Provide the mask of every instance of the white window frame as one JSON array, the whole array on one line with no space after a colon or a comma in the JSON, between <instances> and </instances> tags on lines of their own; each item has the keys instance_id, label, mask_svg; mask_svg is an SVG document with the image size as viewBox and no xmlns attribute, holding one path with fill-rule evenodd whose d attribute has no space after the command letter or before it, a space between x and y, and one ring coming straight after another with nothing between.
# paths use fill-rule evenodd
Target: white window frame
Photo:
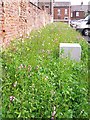
<instances>
[{"instance_id":1,"label":"white window frame","mask_svg":"<svg viewBox=\"0 0 90 120\"><path fill-rule=\"evenodd\" d=\"M69 14L68 13L68 9L65 9L65 15Z\"/></svg>"},{"instance_id":2,"label":"white window frame","mask_svg":"<svg viewBox=\"0 0 90 120\"><path fill-rule=\"evenodd\" d=\"M61 9L58 9L58 15L61 15Z\"/></svg>"},{"instance_id":3,"label":"white window frame","mask_svg":"<svg viewBox=\"0 0 90 120\"><path fill-rule=\"evenodd\" d=\"M76 17L79 17L79 12L76 12Z\"/></svg>"},{"instance_id":4,"label":"white window frame","mask_svg":"<svg viewBox=\"0 0 90 120\"><path fill-rule=\"evenodd\" d=\"M71 17L73 17L73 13L71 11Z\"/></svg>"}]
</instances>

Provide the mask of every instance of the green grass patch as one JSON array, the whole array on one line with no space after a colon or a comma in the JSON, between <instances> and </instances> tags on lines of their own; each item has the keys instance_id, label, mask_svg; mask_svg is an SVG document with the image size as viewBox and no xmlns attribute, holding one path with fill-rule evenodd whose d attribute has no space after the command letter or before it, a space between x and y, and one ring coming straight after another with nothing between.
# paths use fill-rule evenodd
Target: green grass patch
<instances>
[{"instance_id":1,"label":"green grass patch","mask_svg":"<svg viewBox=\"0 0 90 120\"><path fill-rule=\"evenodd\" d=\"M32 31L32 32L29 37L14 40L7 49L3 50L1 58L3 74L2 77L2 117L5 118L51 118L53 113L55 113L54 117L57 118L88 118L88 114L89 110L88 105L88 46L87 42L83 39L81 35L71 28L66 24L60 23L53 23L37 31ZM82 49L82 57L80 62L73 61L67 58L63 59L59 59L59 45L61 42L72 43L78 43L81 45Z\"/></svg>"}]
</instances>

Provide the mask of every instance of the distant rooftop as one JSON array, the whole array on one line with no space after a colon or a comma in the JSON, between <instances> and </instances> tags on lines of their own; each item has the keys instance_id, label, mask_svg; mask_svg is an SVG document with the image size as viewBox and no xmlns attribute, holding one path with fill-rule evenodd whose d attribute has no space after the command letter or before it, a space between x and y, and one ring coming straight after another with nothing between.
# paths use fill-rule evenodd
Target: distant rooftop
<instances>
[{"instance_id":1,"label":"distant rooftop","mask_svg":"<svg viewBox=\"0 0 90 120\"><path fill-rule=\"evenodd\" d=\"M72 5L71 8L72 11L85 11L85 12L89 10L90 6L90 5Z\"/></svg>"},{"instance_id":2,"label":"distant rooftop","mask_svg":"<svg viewBox=\"0 0 90 120\"><path fill-rule=\"evenodd\" d=\"M71 2L54 2L54 6L56 7L61 6L67 6L71 5Z\"/></svg>"}]
</instances>

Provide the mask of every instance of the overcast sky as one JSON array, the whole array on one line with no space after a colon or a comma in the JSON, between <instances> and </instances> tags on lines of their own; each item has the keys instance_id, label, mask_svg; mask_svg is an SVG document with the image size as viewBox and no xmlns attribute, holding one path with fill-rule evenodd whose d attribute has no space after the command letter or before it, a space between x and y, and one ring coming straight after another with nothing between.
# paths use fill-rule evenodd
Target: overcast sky
<instances>
[{"instance_id":1,"label":"overcast sky","mask_svg":"<svg viewBox=\"0 0 90 120\"><path fill-rule=\"evenodd\" d=\"M88 5L88 3L90 0L56 0L54 0L59 2L62 1L70 1L72 5L80 5L82 1L83 1L84 6L85 5Z\"/></svg>"}]
</instances>

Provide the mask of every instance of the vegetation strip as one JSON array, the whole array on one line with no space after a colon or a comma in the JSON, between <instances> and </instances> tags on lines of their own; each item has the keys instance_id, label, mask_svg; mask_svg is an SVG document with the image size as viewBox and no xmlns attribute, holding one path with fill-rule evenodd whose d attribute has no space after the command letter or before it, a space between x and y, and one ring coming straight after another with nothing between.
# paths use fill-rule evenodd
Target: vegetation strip
<instances>
[{"instance_id":1,"label":"vegetation strip","mask_svg":"<svg viewBox=\"0 0 90 120\"><path fill-rule=\"evenodd\" d=\"M3 72L2 79L2 117L5 118L60 118L88 118L88 114L89 110L88 105L88 45L86 41L82 38L82 36L71 28L69 28L67 24L59 23L53 23L37 31L32 31L32 32L29 37L17 39L12 42L8 48L2 51L1 61L2 63L2 74ZM82 49L82 57L80 62L73 61L67 58L63 59L59 58L59 45L61 42L72 43L78 43L81 45Z\"/></svg>"}]
</instances>

